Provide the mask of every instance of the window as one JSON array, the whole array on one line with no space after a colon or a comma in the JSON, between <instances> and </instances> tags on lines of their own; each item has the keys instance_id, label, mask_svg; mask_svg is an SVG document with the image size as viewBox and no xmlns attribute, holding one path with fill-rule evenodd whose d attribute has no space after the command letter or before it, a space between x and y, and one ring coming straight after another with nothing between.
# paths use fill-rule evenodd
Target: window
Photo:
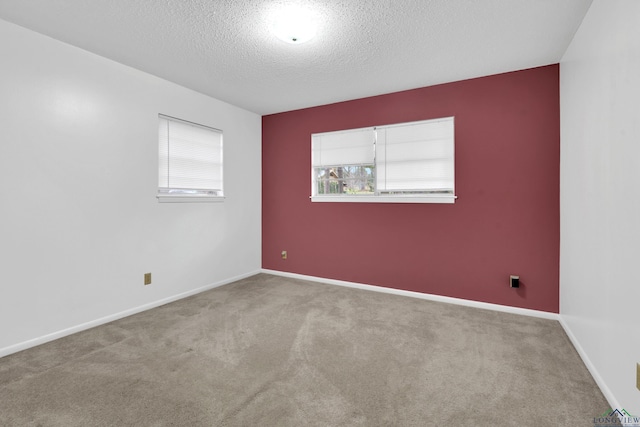
<instances>
[{"instance_id":1,"label":"window","mask_svg":"<svg viewBox=\"0 0 640 427\"><path fill-rule=\"evenodd\" d=\"M223 144L222 131L215 129L159 114L159 152L158 175L158 200L164 202L223 201L223 158L222 154Z\"/></svg>"},{"instance_id":2,"label":"window","mask_svg":"<svg viewBox=\"0 0 640 427\"><path fill-rule=\"evenodd\" d=\"M454 117L342 131L312 134L312 202L374 202L453 203L455 199L454 190Z\"/></svg>"}]
</instances>

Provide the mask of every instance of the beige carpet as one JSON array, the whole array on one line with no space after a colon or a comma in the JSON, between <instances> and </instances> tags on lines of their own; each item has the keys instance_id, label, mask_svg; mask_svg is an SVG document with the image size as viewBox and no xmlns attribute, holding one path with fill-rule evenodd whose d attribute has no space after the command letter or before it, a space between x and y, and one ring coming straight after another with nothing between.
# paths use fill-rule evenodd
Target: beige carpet
<instances>
[{"instance_id":1,"label":"beige carpet","mask_svg":"<svg viewBox=\"0 0 640 427\"><path fill-rule=\"evenodd\" d=\"M0 359L0 426L485 426L593 426L593 417L603 413L609 406L557 321L552 321L260 274L198 295Z\"/></svg>"}]
</instances>

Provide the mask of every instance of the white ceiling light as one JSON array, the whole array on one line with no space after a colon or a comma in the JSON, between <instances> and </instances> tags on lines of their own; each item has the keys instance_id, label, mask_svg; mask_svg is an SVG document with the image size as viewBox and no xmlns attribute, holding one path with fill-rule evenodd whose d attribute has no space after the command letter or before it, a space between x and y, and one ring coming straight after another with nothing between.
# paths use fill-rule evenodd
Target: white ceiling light
<instances>
[{"instance_id":1,"label":"white ceiling light","mask_svg":"<svg viewBox=\"0 0 640 427\"><path fill-rule=\"evenodd\" d=\"M272 22L272 31L278 38L288 43L295 44L300 44L309 40L315 36L317 27L317 23L314 15L311 10L297 5L287 5L277 12Z\"/></svg>"}]
</instances>

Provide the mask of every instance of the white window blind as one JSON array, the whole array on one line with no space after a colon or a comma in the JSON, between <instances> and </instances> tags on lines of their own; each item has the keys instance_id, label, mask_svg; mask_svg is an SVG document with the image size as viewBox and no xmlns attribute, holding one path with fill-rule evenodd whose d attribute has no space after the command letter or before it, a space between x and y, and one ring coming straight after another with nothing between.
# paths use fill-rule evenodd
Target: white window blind
<instances>
[{"instance_id":1,"label":"white window blind","mask_svg":"<svg viewBox=\"0 0 640 427\"><path fill-rule=\"evenodd\" d=\"M312 135L312 169L314 188L314 194L326 195L347 194L372 194L375 177L373 173L375 160L374 149L375 134L373 128L366 128L318 134Z\"/></svg>"},{"instance_id":2,"label":"white window blind","mask_svg":"<svg viewBox=\"0 0 640 427\"><path fill-rule=\"evenodd\" d=\"M312 135L312 145L313 149L312 158L312 163L314 167L329 167L345 165L365 165L374 163L374 132L372 128L366 128Z\"/></svg>"},{"instance_id":3,"label":"white window blind","mask_svg":"<svg viewBox=\"0 0 640 427\"><path fill-rule=\"evenodd\" d=\"M312 134L312 201L422 202L452 203L455 199L454 186L454 117L437 119L334 132Z\"/></svg>"},{"instance_id":4,"label":"white window blind","mask_svg":"<svg viewBox=\"0 0 640 427\"><path fill-rule=\"evenodd\" d=\"M382 193L405 192L416 192L453 194L454 184L454 174L453 117L443 119L431 120L424 122L382 127L376 129L377 133L377 145L376 149L377 157L377 190Z\"/></svg>"},{"instance_id":5,"label":"white window blind","mask_svg":"<svg viewBox=\"0 0 640 427\"><path fill-rule=\"evenodd\" d=\"M216 129L162 115L159 115L159 156L158 179L158 197L182 197L186 198L201 197L223 197L223 143L222 132Z\"/></svg>"}]
</instances>

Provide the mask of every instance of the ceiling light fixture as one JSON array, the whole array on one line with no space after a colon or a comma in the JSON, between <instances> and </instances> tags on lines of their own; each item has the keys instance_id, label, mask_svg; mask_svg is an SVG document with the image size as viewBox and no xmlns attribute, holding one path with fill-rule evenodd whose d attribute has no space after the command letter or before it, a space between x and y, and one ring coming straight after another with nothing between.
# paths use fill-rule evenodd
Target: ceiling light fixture
<instances>
[{"instance_id":1,"label":"ceiling light fixture","mask_svg":"<svg viewBox=\"0 0 640 427\"><path fill-rule=\"evenodd\" d=\"M278 12L272 22L272 32L280 39L288 43L295 44L300 44L309 40L315 36L317 25L315 17L311 10L297 5L288 5Z\"/></svg>"}]
</instances>

